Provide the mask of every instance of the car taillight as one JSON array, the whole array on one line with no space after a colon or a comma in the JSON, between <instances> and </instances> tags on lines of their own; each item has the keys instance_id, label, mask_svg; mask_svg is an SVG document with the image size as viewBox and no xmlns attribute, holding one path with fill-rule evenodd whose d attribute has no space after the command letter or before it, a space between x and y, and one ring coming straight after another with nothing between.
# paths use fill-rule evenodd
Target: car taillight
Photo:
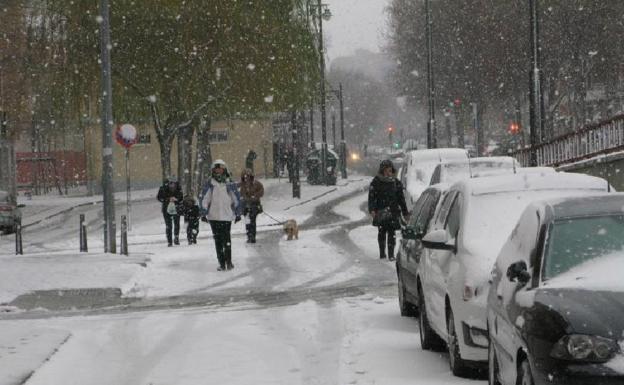
<instances>
[{"instance_id":1,"label":"car taillight","mask_svg":"<svg viewBox=\"0 0 624 385\"><path fill-rule=\"evenodd\" d=\"M5 211L3 212L12 211L12 206L10 206L0 205L0 211Z\"/></svg>"}]
</instances>

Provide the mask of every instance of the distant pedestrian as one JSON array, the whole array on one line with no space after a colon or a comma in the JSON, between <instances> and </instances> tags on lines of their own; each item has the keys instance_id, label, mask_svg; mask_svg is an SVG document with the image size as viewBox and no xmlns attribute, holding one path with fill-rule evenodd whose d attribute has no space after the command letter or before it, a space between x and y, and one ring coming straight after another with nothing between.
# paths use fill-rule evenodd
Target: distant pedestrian
<instances>
[{"instance_id":1,"label":"distant pedestrian","mask_svg":"<svg viewBox=\"0 0 624 385\"><path fill-rule=\"evenodd\" d=\"M236 223L241 220L241 208L240 195L236 184L232 180L226 164L223 160L216 160L211 167L211 175L205 185L200 199L202 214L210 224L213 233L217 257L219 264L218 271L229 270L235 267L232 262L231 239L231 225L233 220Z\"/></svg>"},{"instance_id":2,"label":"distant pedestrian","mask_svg":"<svg viewBox=\"0 0 624 385\"><path fill-rule=\"evenodd\" d=\"M381 162L378 173L370 184L368 202L368 209L373 218L373 225L378 227L378 241L380 257L382 259L386 258L386 244L387 246L387 255L390 260L394 260L394 250L396 242L395 231L400 229L400 219L401 213L406 220L409 215L406 204L402 184L396 177L396 170L390 160L385 160Z\"/></svg>"},{"instance_id":3,"label":"distant pedestrian","mask_svg":"<svg viewBox=\"0 0 624 385\"><path fill-rule=\"evenodd\" d=\"M262 211L261 199L264 194L264 188L261 182L255 179L253 171L250 168L243 171L241 176L240 191L242 199L243 213L246 218L246 223L247 243L256 243L256 221L257 217Z\"/></svg>"},{"instance_id":4,"label":"distant pedestrian","mask_svg":"<svg viewBox=\"0 0 624 385\"><path fill-rule=\"evenodd\" d=\"M162 203L162 212L166 227L166 235L169 248L174 244L179 245L180 217L178 212L179 210L179 205L182 203L183 195L180 185L175 177L172 176L165 180L164 184L160 188L158 192L157 199Z\"/></svg>"},{"instance_id":5,"label":"distant pedestrian","mask_svg":"<svg viewBox=\"0 0 624 385\"><path fill-rule=\"evenodd\" d=\"M195 199L192 195L188 195L184 197L181 208L181 213L184 217L184 221L187 225L187 240L189 245L196 244L197 242L197 237L199 230L200 210Z\"/></svg>"},{"instance_id":6,"label":"distant pedestrian","mask_svg":"<svg viewBox=\"0 0 624 385\"><path fill-rule=\"evenodd\" d=\"M252 150L254 149L250 149L246 157L245 162L245 167L253 172L254 170L254 162L257 158L257 155L255 151Z\"/></svg>"}]
</instances>

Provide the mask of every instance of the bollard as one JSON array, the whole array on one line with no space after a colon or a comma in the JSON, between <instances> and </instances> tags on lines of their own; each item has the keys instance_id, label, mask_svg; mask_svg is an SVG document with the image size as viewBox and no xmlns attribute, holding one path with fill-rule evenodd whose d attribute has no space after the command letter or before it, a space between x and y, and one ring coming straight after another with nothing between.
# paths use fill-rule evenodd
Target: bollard
<instances>
[{"instance_id":1,"label":"bollard","mask_svg":"<svg viewBox=\"0 0 624 385\"><path fill-rule=\"evenodd\" d=\"M80 246L80 252L88 252L87 236L87 232L85 222L85 216L84 214L80 214L79 234Z\"/></svg>"},{"instance_id":2,"label":"bollard","mask_svg":"<svg viewBox=\"0 0 624 385\"><path fill-rule=\"evenodd\" d=\"M22 238L22 230L21 217L16 217L15 220L15 237L16 255L23 255Z\"/></svg>"},{"instance_id":3,"label":"bollard","mask_svg":"<svg viewBox=\"0 0 624 385\"><path fill-rule=\"evenodd\" d=\"M124 255L128 255L128 250L127 229L127 219L125 215L121 215L121 235L120 250L120 254Z\"/></svg>"}]
</instances>

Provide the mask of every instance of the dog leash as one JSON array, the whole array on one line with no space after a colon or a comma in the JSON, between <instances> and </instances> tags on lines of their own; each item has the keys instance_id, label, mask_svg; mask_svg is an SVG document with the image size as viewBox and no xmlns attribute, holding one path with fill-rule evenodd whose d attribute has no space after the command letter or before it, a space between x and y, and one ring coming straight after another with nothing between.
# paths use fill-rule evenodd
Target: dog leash
<instances>
[{"instance_id":1,"label":"dog leash","mask_svg":"<svg viewBox=\"0 0 624 385\"><path fill-rule=\"evenodd\" d=\"M280 221L275 218L269 214L265 211L263 211L263 214L267 215L267 216L278 224L281 225L287 222L283 221Z\"/></svg>"}]
</instances>

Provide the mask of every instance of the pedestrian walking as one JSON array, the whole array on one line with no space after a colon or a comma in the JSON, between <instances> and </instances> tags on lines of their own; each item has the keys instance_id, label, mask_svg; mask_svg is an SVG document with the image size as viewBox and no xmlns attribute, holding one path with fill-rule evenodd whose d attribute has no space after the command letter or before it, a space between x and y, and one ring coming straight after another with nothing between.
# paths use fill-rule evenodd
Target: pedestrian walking
<instances>
[{"instance_id":1,"label":"pedestrian walking","mask_svg":"<svg viewBox=\"0 0 624 385\"><path fill-rule=\"evenodd\" d=\"M200 199L202 214L210 224L214 239L219 266L217 270L221 271L235 268L232 262L231 239L231 225L233 220L236 223L241 220L241 206L240 195L236 184L232 180L226 164L223 160L216 160L211 167L211 175L205 185Z\"/></svg>"},{"instance_id":2,"label":"pedestrian walking","mask_svg":"<svg viewBox=\"0 0 624 385\"><path fill-rule=\"evenodd\" d=\"M195 199L192 195L188 195L183 198L181 209L181 213L184 217L184 221L187 225L187 240L189 245L197 244L197 237L199 230L200 210Z\"/></svg>"},{"instance_id":3,"label":"pedestrian walking","mask_svg":"<svg viewBox=\"0 0 624 385\"><path fill-rule=\"evenodd\" d=\"M241 173L240 191L242 200L243 214L246 219L246 223L247 243L256 243L256 220L258 215L263 211L261 203L261 199L264 194L264 188L261 182L255 179L254 172L250 169L246 169Z\"/></svg>"},{"instance_id":4,"label":"pedestrian walking","mask_svg":"<svg viewBox=\"0 0 624 385\"><path fill-rule=\"evenodd\" d=\"M373 225L378 227L378 241L380 257L382 259L386 258L386 244L387 246L387 257L392 261L395 259L394 254L394 250L396 242L395 231L401 228L400 218L401 213L406 221L409 215L406 204L402 184L396 177L396 170L390 160L385 160L381 162L378 173L371 182L369 190L368 205L368 209L373 218Z\"/></svg>"},{"instance_id":5,"label":"pedestrian walking","mask_svg":"<svg viewBox=\"0 0 624 385\"><path fill-rule=\"evenodd\" d=\"M179 205L182 203L183 195L181 187L176 178L173 176L165 180L163 184L158 191L157 198L162 204L162 212L166 228L166 235L169 248L174 244L179 245L180 217L178 212L179 210Z\"/></svg>"}]
</instances>

